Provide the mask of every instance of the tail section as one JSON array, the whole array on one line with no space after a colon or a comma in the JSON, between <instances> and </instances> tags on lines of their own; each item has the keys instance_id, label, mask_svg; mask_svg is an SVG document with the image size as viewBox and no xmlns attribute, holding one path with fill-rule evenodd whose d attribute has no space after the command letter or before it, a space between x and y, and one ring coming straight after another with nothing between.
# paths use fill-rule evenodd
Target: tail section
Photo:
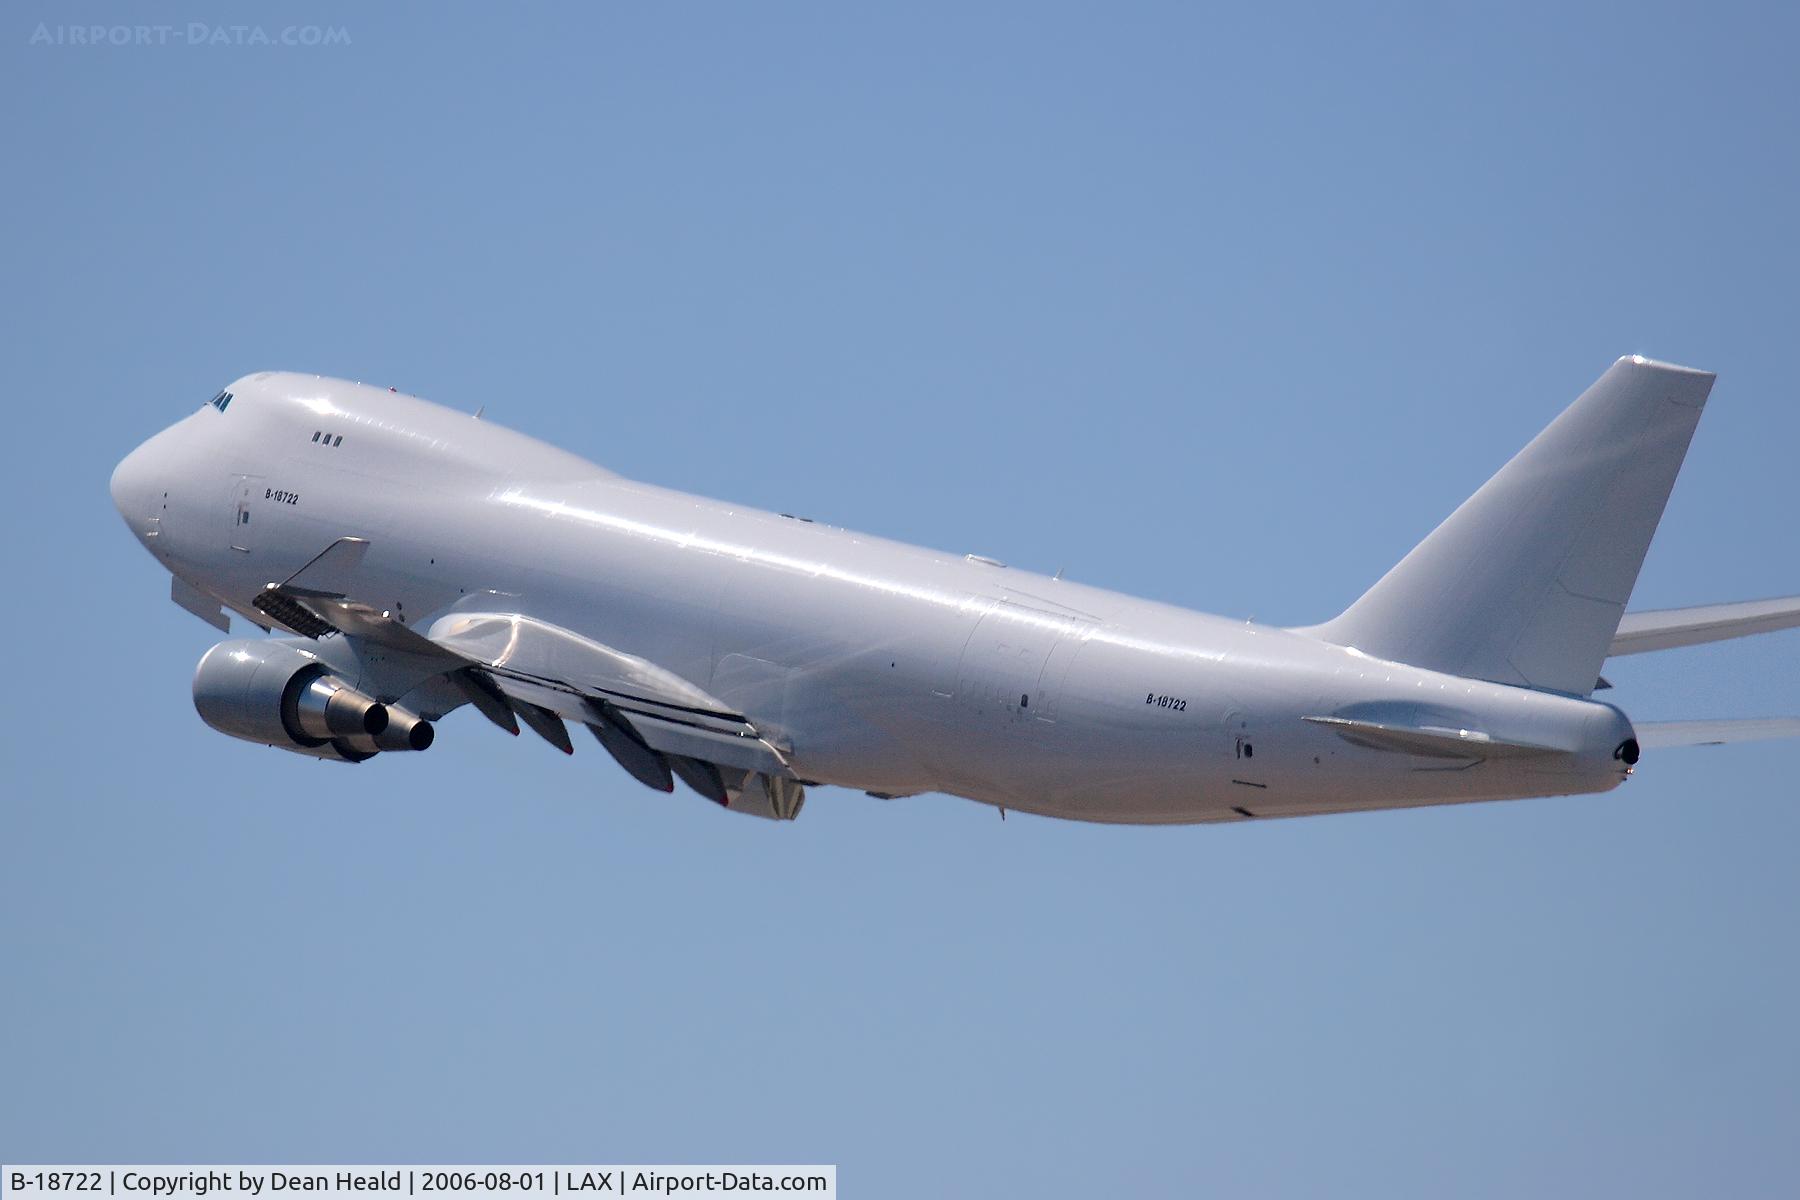
<instances>
[{"instance_id":1,"label":"tail section","mask_svg":"<svg viewBox=\"0 0 1800 1200\"><path fill-rule=\"evenodd\" d=\"M1566 411L1341 616L1308 632L1373 655L1443 672L1580 696L1592 693L1713 383L1713 374L1632 356L1620 359Z\"/></svg>"}]
</instances>

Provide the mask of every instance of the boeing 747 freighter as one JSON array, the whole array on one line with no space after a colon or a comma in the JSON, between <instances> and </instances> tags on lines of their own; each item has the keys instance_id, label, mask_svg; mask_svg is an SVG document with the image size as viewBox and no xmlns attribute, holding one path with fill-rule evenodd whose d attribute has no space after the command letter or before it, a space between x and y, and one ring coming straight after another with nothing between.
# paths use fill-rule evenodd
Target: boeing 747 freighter
<instances>
[{"instance_id":1,"label":"boeing 747 freighter","mask_svg":"<svg viewBox=\"0 0 1800 1200\"><path fill-rule=\"evenodd\" d=\"M437 720L465 705L513 735L524 726L567 754L577 725L639 782L669 792L676 780L728 810L785 820L799 813L807 786L832 785L891 799L935 790L1018 811L1096 822L1198 823L1606 791L1621 785L1651 748L1800 735L1800 719L1638 724L1597 696L1607 658L1800 626L1800 597L1632 615L1625 607L1713 383L1712 374L1631 356L1618 361L1548 428L1340 616L1310 628L1276 628L1216 616L635 482L532 438L391 390L302 374L250 374L132 452L114 471L111 495L130 530L171 574L173 600L226 633L231 612L273 636L221 641L200 660L192 688L200 716L217 731L346 764L429 747Z\"/></svg>"}]
</instances>

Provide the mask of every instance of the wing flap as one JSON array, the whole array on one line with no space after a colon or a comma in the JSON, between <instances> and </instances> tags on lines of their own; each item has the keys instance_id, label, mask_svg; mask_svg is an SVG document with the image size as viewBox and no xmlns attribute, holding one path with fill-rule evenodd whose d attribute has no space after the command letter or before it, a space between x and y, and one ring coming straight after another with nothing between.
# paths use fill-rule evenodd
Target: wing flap
<instances>
[{"instance_id":1,"label":"wing flap","mask_svg":"<svg viewBox=\"0 0 1800 1200\"><path fill-rule=\"evenodd\" d=\"M523 701L514 701L512 707L520 719L544 740L567 755L573 755L573 746L565 724L557 713L547 708Z\"/></svg>"},{"instance_id":2,"label":"wing flap","mask_svg":"<svg viewBox=\"0 0 1800 1200\"><path fill-rule=\"evenodd\" d=\"M474 668L466 668L452 673L450 678L473 706L485 717L498 727L514 736L520 734L519 724L508 701L488 676Z\"/></svg>"},{"instance_id":3,"label":"wing flap","mask_svg":"<svg viewBox=\"0 0 1800 1200\"><path fill-rule=\"evenodd\" d=\"M730 807L730 797L719 767L711 762L677 756L669 756L668 761L673 773L698 794L721 807Z\"/></svg>"},{"instance_id":4,"label":"wing flap","mask_svg":"<svg viewBox=\"0 0 1800 1200\"><path fill-rule=\"evenodd\" d=\"M644 785L658 791L668 792L673 789L670 761L645 743L633 726L611 705L603 701L591 701L588 706L590 713L586 726L601 745L627 773Z\"/></svg>"},{"instance_id":5,"label":"wing flap","mask_svg":"<svg viewBox=\"0 0 1800 1200\"><path fill-rule=\"evenodd\" d=\"M631 723L648 745L667 754L696 759L761 774L792 776L793 772L777 748L748 729L741 733L731 733L673 721L651 715L635 714L630 717Z\"/></svg>"}]
</instances>

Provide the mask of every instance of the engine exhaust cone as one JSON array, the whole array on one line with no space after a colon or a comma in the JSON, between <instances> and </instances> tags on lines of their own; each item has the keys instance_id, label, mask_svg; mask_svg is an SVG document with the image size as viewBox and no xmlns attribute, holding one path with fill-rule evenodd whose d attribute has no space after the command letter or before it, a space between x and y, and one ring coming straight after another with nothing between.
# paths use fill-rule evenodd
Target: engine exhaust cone
<instances>
[{"instance_id":1,"label":"engine exhaust cone","mask_svg":"<svg viewBox=\"0 0 1800 1200\"><path fill-rule=\"evenodd\" d=\"M391 751L421 751L428 748L434 741L435 732L431 722L397 707L384 707L389 721L382 730L372 737L373 745L382 750Z\"/></svg>"},{"instance_id":2,"label":"engine exhaust cone","mask_svg":"<svg viewBox=\"0 0 1800 1200\"><path fill-rule=\"evenodd\" d=\"M297 691L283 701L284 718L291 734L322 740L361 736L375 737L386 730L390 722L390 715L386 706L350 687L341 680L328 674L321 673L307 677L302 675Z\"/></svg>"}]
</instances>

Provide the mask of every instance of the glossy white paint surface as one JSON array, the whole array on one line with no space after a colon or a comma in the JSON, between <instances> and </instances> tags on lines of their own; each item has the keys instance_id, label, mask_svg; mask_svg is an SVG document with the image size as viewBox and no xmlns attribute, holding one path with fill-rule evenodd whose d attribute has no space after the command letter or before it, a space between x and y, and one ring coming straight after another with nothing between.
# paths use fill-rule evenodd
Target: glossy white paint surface
<instances>
[{"instance_id":1,"label":"glossy white paint surface","mask_svg":"<svg viewBox=\"0 0 1800 1200\"><path fill-rule=\"evenodd\" d=\"M286 580L341 537L369 542L337 589L415 629L443 637L454 612L517 613L652 665L746 716L784 754L796 778L895 796L933 790L1045 815L1108 822L1183 823L1610 790L1630 773L1615 752L1634 732L1623 713L1593 699L1435 671L1371 656L1310 633L1236 622L993 564L636 483L526 436L403 394L326 378L265 372L232 383L229 407L205 406L148 441L118 466L111 489L124 520L194 602L197 594L265 624L250 602L265 586ZM1342 722L1468 731L1470 739L1550 749L1540 754L1411 754L1348 739ZM386 669L347 636L299 645L356 683ZM412 708L442 712L461 702L430 681L403 698ZM470 719L441 736L490 736Z\"/></svg>"}]
</instances>

